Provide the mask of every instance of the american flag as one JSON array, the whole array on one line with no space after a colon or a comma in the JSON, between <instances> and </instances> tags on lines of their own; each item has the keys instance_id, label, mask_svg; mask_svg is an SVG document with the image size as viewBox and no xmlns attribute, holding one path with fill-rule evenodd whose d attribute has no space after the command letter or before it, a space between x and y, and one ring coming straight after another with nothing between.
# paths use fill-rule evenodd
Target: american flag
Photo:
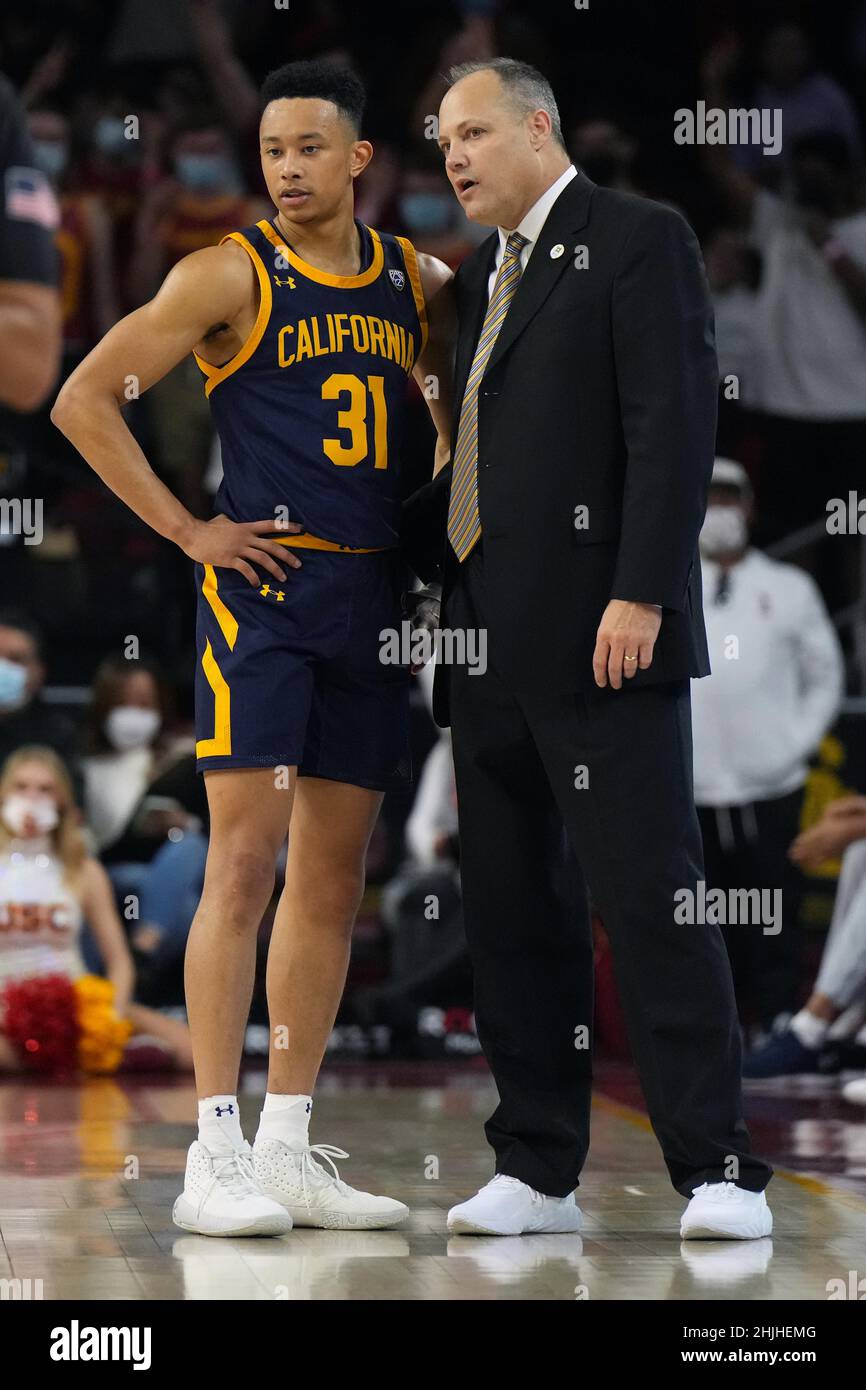
<instances>
[{"instance_id":1,"label":"american flag","mask_svg":"<svg viewBox=\"0 0 866 1390\"><path fill-rule=\"evenodd\" d=\"M35 222L52 231L59 225L60 215L57 199L49 180L39 169L21 166L12 166L5 173L5 201L6 215L11 219Z\"/></svg>"}]
</instances>

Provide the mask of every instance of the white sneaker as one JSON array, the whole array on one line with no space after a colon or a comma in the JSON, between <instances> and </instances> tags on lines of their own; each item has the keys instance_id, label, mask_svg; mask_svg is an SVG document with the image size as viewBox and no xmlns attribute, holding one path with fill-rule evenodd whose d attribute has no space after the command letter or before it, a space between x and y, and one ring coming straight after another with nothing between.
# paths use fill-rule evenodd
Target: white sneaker
<instances>
[{"instance_id":1,"label":"white sneaker","mask_svg":"<svg viewBox=\"0 0 866 1390\"><path fill-rule=\"evenodd\" d=\"M448 1214L447 1227L452 1234L517 1235L528 1233L563 1233L580 1231L582 1214L575 1202L573 1193L561 1198L541 1194L516 1178L499 1173L473 1197L451 1209Z\"/></svg>"},{"instance_id":2,"label":"white sneaker","mask_svg":"<svg viewBox=\"0 0 866 1390\"><path fill-rule=\"evenodd\" d=\"M397 1226L409 1215L409 1209L401 1202L354 1189L340 1179L333 1158L349 1158L348 1153L332 1145L314 1145L296 1150L276 1138L256 1141L253 1152L256 1176L262 1191L288 1211L295 1226L334 1229L377 1229ZM332 1171L326 1169L317 1161L316 1154L325 1159Z\"/></svg>"},{"instance_id":3,"label":"white sneaker","mask_svg":"<svg viewBox=\"0 0 866 1390\"><path fill-rule=\"evenodd\" d=\"M213 1153L196 1140L188 1151L184 1190L174 1203L173 1222L183 1230L201 1235L224 1237L232 1236L281 1235L292 1229L292 1219L281 1206L263 1193L256 1179L251 1148L246 1142L242 1149L225 1153Z\"/></svg>"},{"instance_id":4,"label":"white sneaker","mask_svg":"<svg viewBox=\"0 0 866 1390\"><path fill-rule=\"evenodd\" d=\"M844 1099L850 1103L855 1104L866 1105L866 1077L861 1077L847 1082L842 1088L842 1095Z\"/></svg>"},{"instance_id":5,"label":"white sneaker","mask_svg":"<svg viewBox=\"0 0 866 1390\"><path fill-rule=\"evenodd\" d=\"M693 1195L682 1217L680 1231L682 1239L756 1239L769 1236L773 1228L773 1219L764 1192L751 1192L729 1181L709 1184L705 1182L693 1190Z\"/></svg>"}]
</instances>

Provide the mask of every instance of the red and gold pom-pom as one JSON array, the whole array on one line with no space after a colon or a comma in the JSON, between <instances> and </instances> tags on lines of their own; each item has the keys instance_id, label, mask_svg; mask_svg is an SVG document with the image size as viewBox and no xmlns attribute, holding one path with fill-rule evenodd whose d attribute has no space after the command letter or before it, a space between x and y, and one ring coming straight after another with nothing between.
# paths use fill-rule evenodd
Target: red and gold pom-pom
<instances>
[{"instance_id":1,"label":"red and gold pom-pom","mask_svg":"<svg viewBox=\"0 0 866 1390\"><path fill-rule=\"evenodd\" d=\"M78 1043L78 1059L81 1069L89 1073L107 1074L116 1071L122 1061L125 1045L133 1031L133 1024L117 1014L114 1007L114 990L110 982L96 975L86 975L74 981L80 1035Z\"/></svg>"},{"instance_id":2,"label":"red and gold pom-pom","mask_svg":"<svg viewBox=\"0 0 866 1390\"><path fill-rule=\"evenodd\" d=\"M57 1076L72 1075L79 1069L88 1073L105 1074L116 1071L122 1061L125 1045L133 1031L133 1025L116 1013L113 1002L114 990L110 982L98 976L87 975L73 981L60 973L8 981L0 990L0 1030L16 1048L26 1069Z\"/></svg>"},{"instance_id":3,"label":"red and gold pom-pom","mask_svg":"<svg viewBox=\"0 0 866 1390\"><path fill-rule=\"evenodd\" d=\"M26 1068L30 1070L57 1075L73 1074L79 1065L78 1054L81 1031L76 994L72 980L60 973L8 981L0 990L0 1029L17 1049Z\"/></svg>"}]
</instances>

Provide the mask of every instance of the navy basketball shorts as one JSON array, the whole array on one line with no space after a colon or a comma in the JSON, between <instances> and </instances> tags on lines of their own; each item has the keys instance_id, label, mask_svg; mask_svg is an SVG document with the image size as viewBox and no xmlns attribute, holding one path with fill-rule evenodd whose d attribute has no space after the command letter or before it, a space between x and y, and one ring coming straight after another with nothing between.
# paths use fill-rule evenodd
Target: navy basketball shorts
<instances>
[{"instance_id":1,"label":"navy basketball shorts","mask_svg":"<svg viewBox=\"0 0 866 1390\"><path fill-rule=\"evenodd\" d=\"M266 574L255 588L236 570L195 563L197 589L195 704L196 766L199 772L222 769L297 766L300 775L316 776L381 791L400 789L409 781L409 668L381 662L382 629L401 629L400 600L406 577L405 566L397 550L356 554L300 548L301 569L288 568L285 582Z\"/></svg>"}]
</instances>

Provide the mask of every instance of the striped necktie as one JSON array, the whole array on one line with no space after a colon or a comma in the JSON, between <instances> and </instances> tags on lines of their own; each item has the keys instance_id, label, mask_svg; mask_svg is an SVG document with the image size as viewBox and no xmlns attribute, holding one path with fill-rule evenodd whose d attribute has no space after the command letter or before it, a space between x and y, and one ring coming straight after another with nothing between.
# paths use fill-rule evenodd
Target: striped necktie
<instances>
[{"instance_id":1,"label":"striped necktie","mask_svg":"<svg viewBox=\"0 0 866 1390\"><path fill-rule=\"evenodd\" d=\"M447 530L448 538L460 562L464 561L481 535L481 526L478 505L478 388L500 329L521 277L520 252L529 239L516 232L509 235L485 316L463 397L453 466Z\"/></svg>"}]
</instances>

